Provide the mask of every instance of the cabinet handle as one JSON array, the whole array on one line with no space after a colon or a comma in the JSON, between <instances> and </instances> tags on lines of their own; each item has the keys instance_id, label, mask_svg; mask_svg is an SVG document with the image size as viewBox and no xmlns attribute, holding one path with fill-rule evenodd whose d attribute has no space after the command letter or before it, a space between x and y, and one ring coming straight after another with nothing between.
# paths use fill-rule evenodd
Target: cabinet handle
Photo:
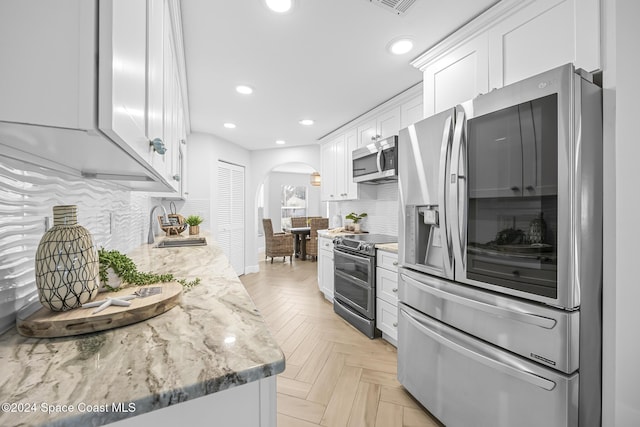
<instances>
[{"instance_id":1,"label":"cabinet handle","mask_svg":"<svg viewBox=\"0 0 640 427\"><path fill-rule=\"evenodd\" d=\"M397 293L398 292L398 288L394 288L393 287L392 292Z\"/></svg>"},{"instance_id":2,"label":"cabinet handle","mask_svg":"<svg viewBox=\"0 0 640 427\"><path fill-rule=\"evenodd\" d=\"M393 327L397 327L398 326L398 322L394 322L393 325Z\"/></svg>"},{"instance_id":3,"label":"cabinet handle","mask_svg":"<svg viewBox=\"0 0 640 427\"><path fill-rule=\"evenodd\" d=\"M330 245L327 243L325 243L325 247L329 247Z\"/></svg>"},{"instance_id":4,"label":"cabinet handle","mask_svg":"<svg viewBox=\"0 0 640 427\"><path fill-rule=\"evenodd\" d=\"M394 266L398 266L398 261L395 261L391 264Z\"/></svg>"},{"instance_id":5,"label":"cabinet handle","mask_svg":"<svg viewBox=\"0 0 640 427\"><path fill-rule=\"evenodd\" d=\"M172 176L173 180L179 182L180 180L180 175L177 174Z\"/></svg>"},{"instance_id":6,"label":"cabinet handle","mask_svg":"<svg viewBox=\"0 0 640 427\"><path fill-rule=\"evenodd\" d=\"M167 150L167 149L163 141L159 138L154 139L150 141L150 146L152 146L155 152L156 152L161 155L165 154Z\"/></svg>"},{"instance_id":7,"label":"cabinet handle","mask_svg":"<svg viewBox=\"0 0 640 427\"><path fill-rule=\"evenodd\" d=\"M534 191L536 189L532 186L530 185L526 187L526 190L530 191Z\"/></svg>"},{"instance_id":8,"label":"cabinet handle","mask_svg":"<svg viewBox=\"0 0 640 427\"><path fill-rule=\"evenodd\" d=\"M513 191L520 191L520 188L517 186L512 186L510 189Z\"/></svg>"}]
</instances>

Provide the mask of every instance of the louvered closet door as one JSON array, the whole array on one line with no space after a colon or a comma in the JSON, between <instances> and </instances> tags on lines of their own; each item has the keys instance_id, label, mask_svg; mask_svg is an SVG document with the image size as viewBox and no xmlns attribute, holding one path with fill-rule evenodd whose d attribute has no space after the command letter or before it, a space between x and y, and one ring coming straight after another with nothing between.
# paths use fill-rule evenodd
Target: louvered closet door
<instances>
[{"instance_id":1,"label":"louvered closet door","mask_svg":"<svg viewBox=\"0 0 640 427\"><path fill-rule=\"evenodd\" d=\"M239 275L244 274L244 167L235 165L221 161L218 161L218 204L217 208L218 216L217 220L218 226L218 233L217 240L221 248L229 260L236 273Z\"/></svg>"}]
</instances>

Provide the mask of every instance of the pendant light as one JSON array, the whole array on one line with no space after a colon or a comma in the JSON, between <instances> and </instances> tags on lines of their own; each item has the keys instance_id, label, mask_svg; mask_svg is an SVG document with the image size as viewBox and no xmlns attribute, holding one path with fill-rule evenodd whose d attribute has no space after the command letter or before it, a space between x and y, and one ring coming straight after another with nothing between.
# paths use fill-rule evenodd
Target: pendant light
<instances>
[{"instance_id":1,"label":"pendant light","mask_svg":"<svg viewBox=\"0 0 640 427\"><path fill-rule=\"evenodd\" d=\"M319 173L317 172L313 172L310 177L310 182L312 186L320 186L321 184L321 177Z\"/></svg>"}]
</instances>

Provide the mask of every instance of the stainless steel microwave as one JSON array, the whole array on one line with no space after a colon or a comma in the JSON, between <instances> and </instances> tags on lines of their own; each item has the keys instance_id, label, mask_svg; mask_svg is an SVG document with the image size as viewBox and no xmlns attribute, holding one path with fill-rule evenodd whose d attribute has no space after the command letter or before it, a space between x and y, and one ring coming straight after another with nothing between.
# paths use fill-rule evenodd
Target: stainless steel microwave
<instances>
[{"instance_id":1,"label":"stainless steel microwave","mask_svg":"<svg viewBox=\"0 0 640 427\"><path fill-rule=\"evenodd\" d=\"M380 183L393 181L397 181L397 136L392 136L385 139L373 142L353 151L352 155L353 171L353 181L359 183Z\"/></svg>"}]
</instances>

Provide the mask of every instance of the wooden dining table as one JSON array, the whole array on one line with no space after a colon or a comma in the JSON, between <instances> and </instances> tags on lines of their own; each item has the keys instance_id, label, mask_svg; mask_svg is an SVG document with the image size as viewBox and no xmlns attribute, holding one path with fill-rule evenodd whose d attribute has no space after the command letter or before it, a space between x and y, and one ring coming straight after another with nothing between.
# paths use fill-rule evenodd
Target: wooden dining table
<instances>
[{"instance_id":1,"label":"wooden dining table","mask_svg":"<svg viewBox=\"0 0 640 427\"><path fill-rule=\"evenodd\" d=\"M294 241L294 252L296 257L300 257L302 260L306 260L306 236L310 236L310 227L292 227L284 230L289 232L293 235Z\"/></svg>"}]
</instances>

